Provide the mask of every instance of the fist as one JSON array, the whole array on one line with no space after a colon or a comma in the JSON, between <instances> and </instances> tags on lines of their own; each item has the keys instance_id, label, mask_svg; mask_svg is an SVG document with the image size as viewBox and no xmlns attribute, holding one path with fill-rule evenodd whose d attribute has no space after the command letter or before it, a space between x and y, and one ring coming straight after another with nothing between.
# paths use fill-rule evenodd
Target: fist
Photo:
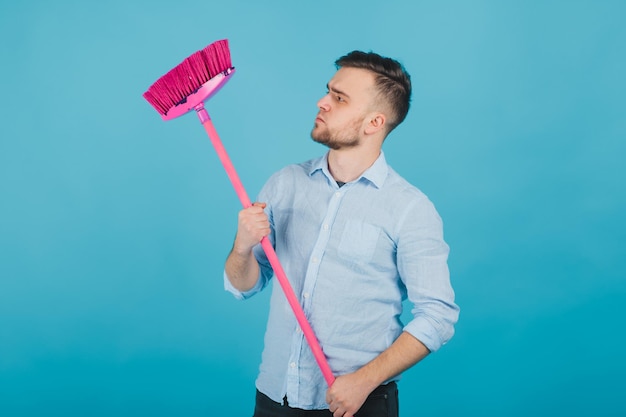
<instances>
[{"instance_id":1,"label":"fist","mask_svg":"<svg viewBox=\"0 0 626 417\"><path fill-rule=\"evenodd\" d=\"M270 225L268 217L264 211L266 203L255 202L253 205L240 211L238 218L238 228L234 246L235 250L239 251L243 253L248 252L266 236L270 234Z\"/></svg>"}]
</instances>

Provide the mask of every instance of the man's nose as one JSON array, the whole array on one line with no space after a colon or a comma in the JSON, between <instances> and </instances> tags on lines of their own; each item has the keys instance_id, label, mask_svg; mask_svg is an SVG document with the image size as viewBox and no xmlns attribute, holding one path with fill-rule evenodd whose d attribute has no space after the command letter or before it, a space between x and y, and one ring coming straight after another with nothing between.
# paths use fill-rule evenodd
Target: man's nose
<instances>
[{"instance_id":1,"label":"man's nose","mask_svg":"<svg viewBox=\"0 0 626 417\"><path fill-rule=\"evenodd\" d=\"M319 109L323 111L327 111L330 110L330 104L329 95L327 94L321 98L318 102L317 105Z\"/></svg>"}]
</instances>

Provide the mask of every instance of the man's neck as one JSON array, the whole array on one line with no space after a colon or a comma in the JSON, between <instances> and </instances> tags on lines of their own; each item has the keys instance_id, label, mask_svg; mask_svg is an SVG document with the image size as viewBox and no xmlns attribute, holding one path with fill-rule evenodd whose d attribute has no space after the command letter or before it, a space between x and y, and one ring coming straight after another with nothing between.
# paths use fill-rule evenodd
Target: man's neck
<instances>
[{"instance_id":1,"label":"man's neck","mask_svg":"<svg viewBox=\"0 0 626 417\"><path fill-rule=\"evenodd\" d=\"M374 149L352 148L343 150L335 150L331 149L328 156L328 167L331 174L336 181L347 183L353 181L358 178L370 167L371 167L380 155L380 148Z\"/></svg>"}]
</instances>

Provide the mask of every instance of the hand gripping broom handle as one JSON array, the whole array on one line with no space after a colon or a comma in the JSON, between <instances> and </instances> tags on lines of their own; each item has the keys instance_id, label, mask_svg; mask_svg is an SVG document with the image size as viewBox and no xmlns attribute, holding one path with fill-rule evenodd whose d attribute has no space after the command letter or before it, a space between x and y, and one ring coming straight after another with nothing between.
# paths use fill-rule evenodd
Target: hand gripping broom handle
<instances>
[{"instance_id":1,"label":"hand gripping broom handle","mask_svg":"<svg viewBox=\"0 0 626 417\"><path fill-rule=\"evenodd\" d=\"M282 267L271 243L267 237L263 237L261 241L262 246L287 299L292 309L316 360L329 387L332 385L335 379L322 350L316 337L298 301ZM249 208L252 204L226 151L203 104L201 104L195 107L199 118L204 127L233 186L244 208Z\"/></svg>"}]
</instances>

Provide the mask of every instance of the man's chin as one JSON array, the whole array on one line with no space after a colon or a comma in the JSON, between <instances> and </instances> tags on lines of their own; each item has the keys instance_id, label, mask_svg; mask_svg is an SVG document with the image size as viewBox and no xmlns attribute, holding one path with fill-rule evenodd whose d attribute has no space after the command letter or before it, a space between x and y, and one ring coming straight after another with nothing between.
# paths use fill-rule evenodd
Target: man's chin
<instances>
[{"instance_id":1,"label":"man's chin","mask_svg":"<svg viewBox=\"0 0 626 417\"><path fill-rule=\"evenodd\" d=\"M311 136L312 140L318 143L326 145L329 143L329 139L327 136L319 134L319 132L316 132L315 128L311 133Z\"/></svg>"},{"instance_id":2,"label":"man's chin","mask_svg":"<svg viewBox=\"0 0 626 417\"><path fill-rule=\"evenodd\" d=\"M326 136L323 131L322 133L319 128L316 123L316 125L311 132L311 138L316 142L324 144L328 142L329 139L327 134Z\"/></svg>"}]
</instances>

